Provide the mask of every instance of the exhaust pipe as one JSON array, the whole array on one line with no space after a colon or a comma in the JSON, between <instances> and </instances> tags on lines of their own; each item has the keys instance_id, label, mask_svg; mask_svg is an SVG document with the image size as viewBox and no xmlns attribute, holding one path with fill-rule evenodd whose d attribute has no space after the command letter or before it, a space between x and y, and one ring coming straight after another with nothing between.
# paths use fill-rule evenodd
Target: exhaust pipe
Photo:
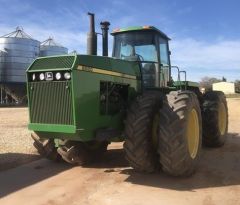
<instances>
[{"instance_id":1,"label":"exhaust pipe","mask_svg":"<svg viewBox=\"0 0 240 205\"><path fill-rule=\"evenodd\" d=\"M100 23L102 31L102 56L108 56L108 32L110 24L108 21L105 21Z\"/></svg>"},{"instance_id":2,"label":"exhaust pipe","mask_svg":"<svg viewBox=\"0 0 240 205\"><path fill-rule=\"evenodd\" d=\"M94 14L89 12L88 13L88 14L90 18L90 29L88 34L87 35L87 54L90 55L97 55L97 35L95 31L95 23Z\"/></svg>"}]
</instances>

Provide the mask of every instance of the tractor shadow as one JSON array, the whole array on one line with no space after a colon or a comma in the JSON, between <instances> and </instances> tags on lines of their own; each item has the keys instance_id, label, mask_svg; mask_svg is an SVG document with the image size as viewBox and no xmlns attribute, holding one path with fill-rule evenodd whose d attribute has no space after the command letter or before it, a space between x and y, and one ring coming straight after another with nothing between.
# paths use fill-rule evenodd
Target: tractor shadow
<instances>
[{"instance_id":1,"label":"tractor shadow","mask_svg":"<svg viewBox=\"0 0 240 205\"><path fill-rule=\"evenodd\" d=\"M3 153L1 154L0 155L0 171L2 171L17 167L21 165L26 164L39 159L41 158L37 153L35 154L14 153Z\"/></svg>"},{"instance_id":2,"label":"tractor shadow","mask_svg":"<svg viewBox=\"0 0 240 205\"><path fill-rule=\"evenodd\" d=\"M198 168L196 172L193 176L185 178L181 177L172 177L165 174L163 172L151 174L143 174L137 173L132 169L130 167L119 172L127 176L125 182L134 184L154 187L163 188L181 191L193 191L193 192L197 189L213 187L221 187L235 185L240 185L240 179L239 175L240 171L240 135L237 133L229 133L227 139L226 143L223 147L219 148L203 148L202 155Z\"/></svg>"},{"instance_id":3,"label":"tractor shadow","mask_svg":"<svg viewBox=\"0 0 240 205\"><path fill-rule=\"evenodd\" d=\"M122 148L119 148L115 149L109 149L102 157L97 159L92 163L89 165L83 167L90 168L95 168L106 169L105 172L115 172L116 169L129 168L129 165L125 158L124 150Z\"/></svg>"},{"instance_id":4,"label":"tractor shadow","mask_svg":"<svg viewBox=\"0 0 240 205\"><path fill-rule=\"evenodd\" d=\"M197 189L212 187L221 187L233 185L240 185L240 179L239 175L240 171L240 135L237 133L229 133L227 139L226 143L223 147L217 148L208 148L204 147L202 151L202 156L198 167L196 172L193 176L187 177L172 177L167 175L160 171L161 172L150 174L143 174L135 172L128 164L124 157L124 152L122 148L116 149L110 149L101 159L94 163L87 168L103 168L105 173L109 173L113 172L125 175L126 177L125 182L140 185L169 189L181 191L193 191Z\"/></svg>"},{"instance_id":5,"label":"tractor shadow","mask_svg":"<svg viewBox=\"0 0 240 205\"><path fill-rule=\"evenodd\" d=\"M53 162L49 160L45 159L39 159L40 157L36 155L30 156L26 156L25 154L11 153L8 153L4 154L0 154L1 157L11 154L13 158L17 157L19 159L29 157L28 161L24 162L29 164L18 166L20 162L23 164L21 161L15 162L15 165L1 164L1 170L5 169L6 170L0 172L0 198L1 198L19 190L37 183L51 177L56 175L62 172L72 168L72 166L66 163L61 163ZM34 160L37 160L33 162L30 162ZM13 169L8 169L11 168Z\"/></svg>"}]
</instances>

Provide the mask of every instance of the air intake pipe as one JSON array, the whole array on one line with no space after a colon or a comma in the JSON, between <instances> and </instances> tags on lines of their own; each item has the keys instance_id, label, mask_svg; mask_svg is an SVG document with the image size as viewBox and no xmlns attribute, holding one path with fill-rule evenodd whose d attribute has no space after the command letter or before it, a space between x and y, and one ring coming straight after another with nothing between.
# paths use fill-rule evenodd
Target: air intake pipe
<instances>
[{"instance_id":1,"label":"air intake pipe","mask_svg":"<svg viewBox=\"0 0 240 205\"><path fill-rule=\"evenodd\" d=\"M87 35L87 54L90 55L97 55L97 35L95 31L95 23L94 14L89 12L88 13L88 14L90 18L90 29L88 34Z\"/></svg>"},{"instance_id":2,"label":"air intake pipe","mask_svg":"<svg viewBox=\"0 0 240 205\"><path fill-rule=\"evenodd\" d=\"M108 56L108 32L110 24L108 21L105 21L100 23L102 31L102 56Z\"/></svg>"}]
</instances>

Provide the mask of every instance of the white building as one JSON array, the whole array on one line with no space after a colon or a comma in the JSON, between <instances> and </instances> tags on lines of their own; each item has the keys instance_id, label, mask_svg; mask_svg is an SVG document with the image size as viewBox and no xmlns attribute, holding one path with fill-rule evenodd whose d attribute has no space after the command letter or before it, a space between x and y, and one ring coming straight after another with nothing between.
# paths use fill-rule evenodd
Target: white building
<instances>
[{"instance_id":1,"label":"white building","mask_svg":"<svg viewBox=\"0 0 240 205\"><path fill-rule=\"evenodd\" d=\"M225 93L223 94L234 94L235 92L235 85L234 83L226 82L220 82L216 83L212 83L214 84L212 86L213 90L217 91L221 91Z\"/></svg>"}]
</instances>

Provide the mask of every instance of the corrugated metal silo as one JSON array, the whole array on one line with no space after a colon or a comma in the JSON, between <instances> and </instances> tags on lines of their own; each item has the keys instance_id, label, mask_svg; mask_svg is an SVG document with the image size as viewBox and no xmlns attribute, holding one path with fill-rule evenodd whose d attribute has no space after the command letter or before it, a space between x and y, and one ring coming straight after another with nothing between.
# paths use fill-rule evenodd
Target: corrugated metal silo
<instances>
[{"instance_id":1,"label":"corrugated metal silo","mask_svg":"<svg viewBox=\"0 0 240 205\"><path fill-rule=\"evenodd\" d=\"M66 54L68 53L68 49L57 43L56 43L52 37L49 37L49 38L41 43L40 50L40 55L41 57L48 56L59 55Z\"/></svg>"},{"instance_id":2,"label":"corrugated metal silo","mask_svg":"<svg viewBox=\"0 0 240 205\"><path fill-rule=\"evenodd\" d=\"M0 51L1 49L0 56L0 82L5 83L23 83L26 81L25 76L25 72L28 66L32 63L35 58L39 56L40 42L33 39L27 34L21 28L17 27L16 31L0 37Z\"/></svg>"},{"instance_id":3,"label":"corrugated metal silo","mask_svg":"<svg viewBox=\"0 0 240 205\"><path fill-rule=\"evenodd\" d=\"M31 63L32 63L35 58L39 56L40 48L40 42L32 38L21 29L23 28L17 27L15 31L0 37L0 78L1 100L1 104L5 103L14 102L19 102L21 103L23 99L26 94L25 84L26 80L26 70Z\"/></svg>"}]
</instances>

